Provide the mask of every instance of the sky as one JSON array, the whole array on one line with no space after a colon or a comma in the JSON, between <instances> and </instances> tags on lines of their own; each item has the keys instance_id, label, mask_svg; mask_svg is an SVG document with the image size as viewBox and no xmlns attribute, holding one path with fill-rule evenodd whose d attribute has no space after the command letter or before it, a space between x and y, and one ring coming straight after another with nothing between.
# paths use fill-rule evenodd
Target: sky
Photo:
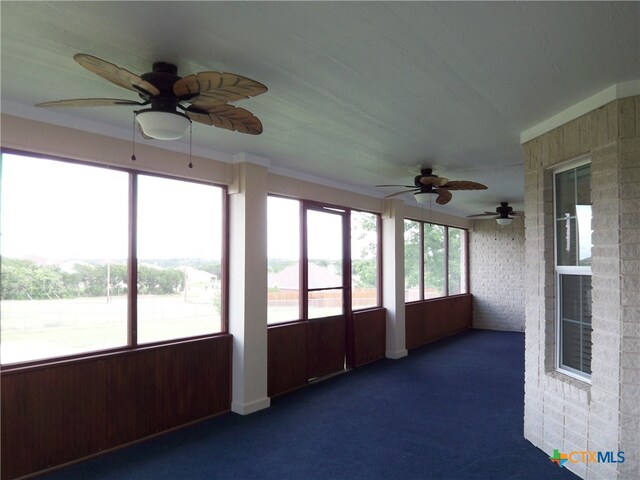
<instances>
[{"instance_id":1,"label":"sky","mask_svg":"<svg viewBox=\"0 0 640 480\"><path fill-rule=\"evenodd\" d=\"M72 259L103 260L127 258L128 205L128 176L126 172L62 162L3 154L2 159L2 184L0 200L0 214L1 250L4 257L23 258L37 257L55 261ZM169 258L182 257L219 259L221 250L221 188L148 176L139 176L138 239L138 258Z\"/></svg>"},{"instance_id":2,"label":"sky","mask_svg":"<svg viewBox=\"0 0 640 480\"><path fill-rule=\"evenodd\" d=\"M269 196L268 201L268 257L281 259L296 260L300 259L300 202L296 200ZM342 258L341 246L342 238L340 233L341 223L341 216L332 213L309 210L307 217L308 254L310 258L317 258L331 260L338 260ZM368 236L361 238L362 230L359 226L359 212L352 212L352 258L358 259L370 243L375 243L377 239L375 232L367 232Z\"/></svg>"},{"instance_id":3,"label":"sky","mask_svg":"<svg viewBox=\"0 0 640 480\"><path fill-rule=\"evenodd\" d=\"M3 154L1 168L2 179L0 191L0 252L7 258L40 259L57 262L72 260L121 260L127 258L128 212L128 172L58 161ZM190 258L221 259L222 210L221 206L223 189L212 186L139 174L138 181L138 259ZM268 205L268 258L299 260L300 256L299 233L300 201L269 196ZM336 260L341 259L341 216L326 212L308 211L309 257ZM354 213L353 257L358 258L360 253L372 239L361 239Z\"/></svg>"}]
</instances>

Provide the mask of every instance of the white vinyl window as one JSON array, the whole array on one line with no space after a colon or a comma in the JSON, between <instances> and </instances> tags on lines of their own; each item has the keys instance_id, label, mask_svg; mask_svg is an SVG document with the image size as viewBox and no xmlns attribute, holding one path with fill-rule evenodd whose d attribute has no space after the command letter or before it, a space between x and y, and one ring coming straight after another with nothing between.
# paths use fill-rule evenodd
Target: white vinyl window
<instances>
[{"instance_id":1,"label":"white vinyl window","mask_svg":"<svg viewBox=\"0 0 640 480\"><path fill-rule=\"evenodd\" d=\"M592 287L591 274L592 231L591 222L591 163L584 159L554 171L554 205L556 296L556 369L568 375L584 380L589 380L591 373L591 291Z\"/></svg>"}]
</instances>

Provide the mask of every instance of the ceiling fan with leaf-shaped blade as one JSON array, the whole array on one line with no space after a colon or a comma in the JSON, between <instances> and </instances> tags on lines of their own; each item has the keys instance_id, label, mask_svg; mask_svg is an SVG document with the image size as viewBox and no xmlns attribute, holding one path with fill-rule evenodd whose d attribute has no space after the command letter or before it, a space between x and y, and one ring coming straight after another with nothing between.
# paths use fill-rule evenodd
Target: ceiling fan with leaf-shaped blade
<instances>
[{"instance_id":1,"label":"ceiling fan with leaf-shaped blade","mask_svg":"<svg viewBox=\"0 0 640 480\"><path fill-rule=\"evenodd\" d=\"M484 213L471 215L467 216L467 218L487 219L495 219L498 223L502 225L506 225L510 224L512 220L516 217L525 215L523 211L516 211L506 202L500 202L500 206L498 206L494 212L485 211Z\"/></svg>"},{"instance_id":2,"label":"ceiling fan with leaf-shaped blade","mask_svg":"<svg viewBox=\"0 0 640 480\"><path fill-rule=\"evenodd\" d=\"M268 91L266 86L252 79L236 74L211 71L200 72L183 77L177 76L177 66L163 62L154 62L151 72L138 75L92 55L84 54L75 54L74 60L88 70L119 86L137 93L142 101L107 98L92 98L64 100L41 103L37 107L89 107L122 105L131 106L149 106L149 108L136 111L136 118L143 134L148 137L167 140L181 138L191 121L243 133L255 135L262 133L263 128L259 119L247 110L228 103L258 95Z\"/></svg>"},{"instance_id":3,"label":"ceiling fan with leaf-shaped blade","mask_svg":"<svg viewBox=\"0 0 640 480\"><path fill-rule=\"evenodd\" d=\"M468 181L451 181L446 178L434 175L431 168L421 168L421 174L414 177L414 185L376 185L376 187L405 187L410 189L397 192L384 197L389 198L411 192L413 192L417 202L423 204L428 202L429 194L433 194L437 195L436 202L441 205L447 204L452 198L451 190L486 190L487 186L476 182Z\"/></svg>"}]
</instances>

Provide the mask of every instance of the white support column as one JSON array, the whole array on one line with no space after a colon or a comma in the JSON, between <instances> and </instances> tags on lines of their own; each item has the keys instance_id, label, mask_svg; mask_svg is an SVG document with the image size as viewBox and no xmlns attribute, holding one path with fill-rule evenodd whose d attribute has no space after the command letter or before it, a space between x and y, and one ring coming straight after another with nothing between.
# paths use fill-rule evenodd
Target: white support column
<instances>
[{"instance_id":1,"label":"white support column","mask_svg":"<svg viewBox=\"0 0 640 480\"><path fill-rule=\"evenodd\" d=\"M268 175L266 167L247 163L241 163L236 166L235 191L230 191L230 206L229 290L229 331L233 336L232 379L232 411L241 414L249 414L270 406L270 400L267 394L267 210Z\"/></svg>"},{"instance_id":2,"label":"white support column","mask_svg":"<svg viewBox=\"0 0 640 480\"><path fill-rule=\"evenodd\" d=\"M385 201L385 208L382 218L383 250L383 305L386 309L386 358L398 359L407 355L405 335L404 250L404 203L400 200L393 199Z\"/></svg>"}]
</instances>

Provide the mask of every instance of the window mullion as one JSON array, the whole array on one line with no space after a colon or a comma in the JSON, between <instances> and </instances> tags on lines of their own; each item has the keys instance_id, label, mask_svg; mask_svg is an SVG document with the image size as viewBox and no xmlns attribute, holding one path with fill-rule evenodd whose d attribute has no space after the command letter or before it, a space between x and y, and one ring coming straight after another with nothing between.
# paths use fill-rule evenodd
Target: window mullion
<instances>
[{"instance_id":1,"label":"window mullion","mask_svg":"<svg viewBox=\"0 0 640 480\"><path fill-rule=\"evenodd\" d=\"M425 252L424 237L425 239L424 230L425 225L424 222L420 222L419 235L420 254L419 273L419 299L423 301L425 297L424 293L425 285Z\"/></svg>"},{"instance_id":2,"label":"window mullion","mask_svg":"<svg viewBox=\"0 0 640 480\"><path fill-rule=\"evenodd\" d=\"M444 226L444 264L445 262L444 269L444 295L449 297L449 237L448 226Z\"/></svg>"},{"instance_id":3,"label":"window mullion","mask_svg":"<svg viewBox=\"0 0 640 480\"><path fill-rule=\"evenodd\" d=\"M128 256L128 345L133 347L137 345L137 288L138 282L137 259L137 175L134 173L130 173L129 180L129 233Z\"/></svg>"}]
</instances>

